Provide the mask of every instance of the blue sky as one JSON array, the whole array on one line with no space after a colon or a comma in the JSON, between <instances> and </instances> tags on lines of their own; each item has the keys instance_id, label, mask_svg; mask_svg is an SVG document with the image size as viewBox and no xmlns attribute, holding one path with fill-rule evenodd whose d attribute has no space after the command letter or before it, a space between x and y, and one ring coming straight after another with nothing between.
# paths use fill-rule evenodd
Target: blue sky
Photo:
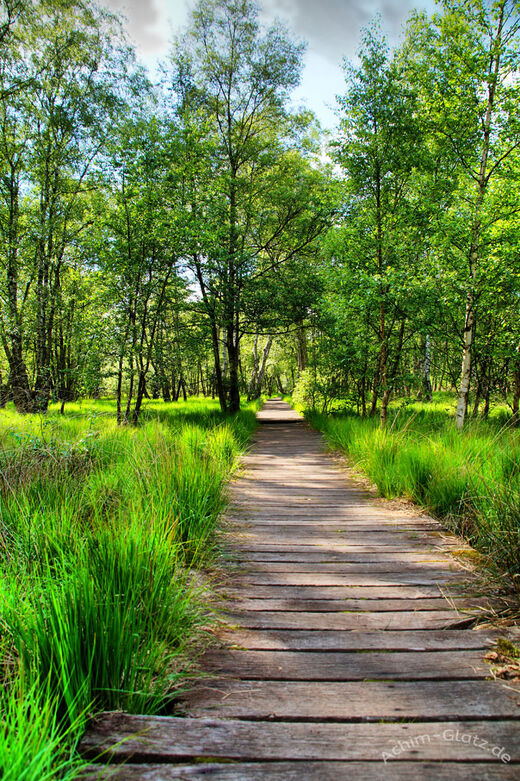
<instances>
[{"instance_id":1,"label":"blue sky","mask_svg":"<svg viewBox=\"0 0 520 781\"><path fill-rule=\"evenodd\" d=\"M333 128L336 123L334 111L335 95L343 91L344 79L341 65L343 57L355 59L360 40L361 29L379 14L390 44L394 45L399 41L404 21L414 7L431 12L435 8L434 0L337 0L257 0L263 21L268 23L279 17L297 37L308 42L302 81L295 95L297 103L312 108L325 128ZM128 33L135 43L140 59L153 70L159 61L167 54L170 40L186 25L192 0L99 0L103 5L122 12L126 15Z\"/></svg>"}]
</instances>

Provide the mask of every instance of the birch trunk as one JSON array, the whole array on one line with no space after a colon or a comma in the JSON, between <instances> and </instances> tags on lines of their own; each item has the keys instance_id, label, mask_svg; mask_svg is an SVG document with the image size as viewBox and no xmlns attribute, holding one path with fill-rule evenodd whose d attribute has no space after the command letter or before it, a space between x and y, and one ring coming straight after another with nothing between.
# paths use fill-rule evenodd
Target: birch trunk
<instances>
[{"instance_id":1,"label":"birch trunk","mask_svg":"<svg viewBox=\"0 0 520 781\"><path fill-rule=\"evenodd\" d=\"M426 335L425 340L423 370L423 381L424 399L427 401L431 401L432 397L431 370L431 339L429 335Z\"/></svg>"},{"instance_id":2,"label":"birch trunk","mask_svg":"<svg viewBox=\"0 0 520 781\"><path fill-rule=\"evenodd\" d=\"M247 398L249 402L255 398L254 394L256 390L258 374L259 365L258 354L258 341L260 335L256 334L253 349L253 365L251 377L248 388L248 394Z\"/></svg>"},{"instance_id":3,"label":"birch trunk","mask_svg":"<svg viewBox=\"0 0 520 781\"><path fill-rule=\"evenodd\" d=\"M269 336L267 341L264 347L262 355L262 360L259 371L257 380L256 393L256 398L258 398L261 394L267 363L269 355L273 340L273 336Z\"/></svg>"}]
</instances>

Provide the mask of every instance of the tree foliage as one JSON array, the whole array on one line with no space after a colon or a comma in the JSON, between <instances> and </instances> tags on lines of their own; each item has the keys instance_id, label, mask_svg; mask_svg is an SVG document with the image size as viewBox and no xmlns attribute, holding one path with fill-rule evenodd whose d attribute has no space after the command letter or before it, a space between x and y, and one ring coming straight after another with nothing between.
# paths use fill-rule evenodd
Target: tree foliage
<instances>
[{"instance_id":1,"label":"tree foliage","mask_svg":"<svg viewBox=\"0 0 520 781\"><path fill-rule=\"evenodd\" d=\"M146 397L178 398L192 393L218 396L223 412L236 412L242 395L293 391L328 410L339 402L386 423L391 396L418 394L428 400L435 388L458 392L457 423L461 427L468 413L487 415L494 398L508 403L517 421L520 403L519 265L517 192L520 169L520 127L518 92L520 7L516 0L446 0L435 14L412 13L402 47L391 52L377 23L364 31L357 65L345 64L345 90L338 102L339 129L327 141L311 113L295 109L290 97L300 78L304 49L279 23L265 28L251 0L211 0L195 4L186 30L174 43L161 83L153 83L137 64L117 18L87 0L3 0L0 25L0 405L11 399L21 412L45 411L52 400L65 404L85 394L115 394L120 423L137 423Z\"/></svg>"}]
</instances>

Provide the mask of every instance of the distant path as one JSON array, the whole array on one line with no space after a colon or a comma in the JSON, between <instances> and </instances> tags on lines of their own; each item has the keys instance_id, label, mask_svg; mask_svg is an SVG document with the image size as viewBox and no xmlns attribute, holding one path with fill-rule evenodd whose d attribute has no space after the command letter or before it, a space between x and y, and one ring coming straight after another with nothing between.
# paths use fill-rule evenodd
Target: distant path
<instances>
[{"instance_id":1,"label":"distant path","mask_svg":"<svg viewBox=\"0 0 520 781\"><path fill-rule=\"evenodd\" d=\"M244 459L247 470L234 484L229 546L236 563L229 567L227 626L221 633L224 647L207 655L206 668L219 676L199 684L185 705L190 718L133 717L119 714L102 717L83 743L92 754L142 729L145 738L131 739L114 750L115 759L130 763L114 776L119 781L220 778L229 781L286 781L391 780L519 779L520 771L520 692L491 679L483 656L493 635L486 630L471 630L475 601L467 597L468 574L449 553L461 547L460 540L445 534L433 519L389 508L349 482L323 448L323 440L282 401L268 401L258 416L261 424L251 453ZM510 754L513 762L503 763L491 751Z\"/></svg>"}]
</instances>

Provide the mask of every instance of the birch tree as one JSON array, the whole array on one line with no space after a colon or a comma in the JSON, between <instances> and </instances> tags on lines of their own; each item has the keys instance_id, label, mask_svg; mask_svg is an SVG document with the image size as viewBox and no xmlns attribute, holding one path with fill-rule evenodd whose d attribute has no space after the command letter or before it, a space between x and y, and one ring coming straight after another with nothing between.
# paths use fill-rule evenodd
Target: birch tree
<instances>
[{"instance_id":1,"label":"birch tree","mask_svg":"<svg viewBox=\"0 0 520 781\"><path fill-rule=\"evenodd\" d=\"M83 207L84 199L93 185L93 172L112 126L111 119L120 104L119 97L124 84L125 54L118 46L117 25L111 15L97 10L85 2L65 0L43 0L38 5L28 4L23 19L0 66L0 230L4 239L0 253L2 309L0 317L0 335L10 370L10 382L16 406L22 412L46 411L51 392L53 339L62 281L71 252L88 226L88 212Z\"/></svg>"},{"instance_id":2,"label":"birch tree","mask_svg":"<svg viewBox=\"0 0 520 781\"><path fill-rule=\"evenodd\" d=\"M340 99L341 133L334 145L335 155L345 174L344 199L345 231L339 233L339 242L333 250L338 266L343 263L366 319L378 342L378 352L373 384L372 415L381 396L381 424L386 425L390 397L397 374L404 340L407 311L405 280L413 266L411 259L418 248L411 242L410 226L413 221L410 199L410 186L421 142L419 128L414 122L414 96L403 83L397 65L391 61L386 43L376 28L365 31L358 69L346 64L347 93Z\"/></svg>"},{"instance_id":3,"label":"birch tree","mask_svg":"<svg viewBox=\"0 0 520 781\"><path fill-rule=\"evenodd\" d=\"M329 212L320 175L296 149L301 143L302 119L290 115L287 107L290 90L297 85L300 74L302 47L292 42L278 25L265 31L259 26L257 9L250 0L212 0L196 4L188 34L179 43L175 59L176 83L191 84L191 90L184 89L183 114L195 111L207 116L216 143L212 160L207 162L212 196L201 211L200 229L204 231L211 225L211 235L197 245L191 254L189 266L199 286L201 303L212 324L216 371L221 408L230 412L238 411L240 403L239 362L241 340L248 314L254 311L253 299L259 301L255 291L275 275L283 282L282 266L295 257L301 257L326 227ZM223 329L228 368L227 384L223 382L219 344L219 329ZM200 195L194 192L194 202Z\"/></svg>"},{"instance_id":4,"label":"birch tree","mask_svg":"<svg viewBox=\"0 0 520 781\"><path fill-rule=\"evenodd\" d=\"M455 424L461 429L464 425L472 376L476 321L480 295L486 280L489 229L505 215L496 202L491 214L487 207L491 184L501 173L520 143L520 125L518 111L519 95L515 75L520 63L516 36L520 28L520 6L517 0L471 0L450 0L443 3L443 14L436 14L429 22L424 17L416 19L410 28L409 43L416 60L415 80L424 97L424 108L432 119L431 131L444 139L444 149L456 162L457 205L450 215L452 226L449 230L452 250L458 251L464 299L464 313L460 337L462 357L460 382Z\"/></svg>"}]
</instances>

